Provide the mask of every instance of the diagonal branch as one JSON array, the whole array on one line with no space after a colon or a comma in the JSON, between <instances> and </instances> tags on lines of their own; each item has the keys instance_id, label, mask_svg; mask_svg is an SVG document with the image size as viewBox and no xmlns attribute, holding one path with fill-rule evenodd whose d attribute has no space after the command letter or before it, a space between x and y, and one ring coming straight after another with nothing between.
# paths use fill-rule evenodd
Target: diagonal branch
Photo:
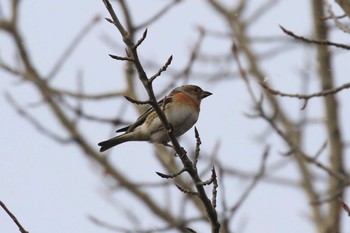
<instances>
[{"instance_id":1,"label":"diagonal branch","mask_svg":"<svg viewBox=\"0 0 350 233\"><path fill-rule=\"evenodd\" d=\"M10 217L17 226L19 229L21 233L29 233L21 224L16 217L7 207L0 199L0 205Z\"/></svg>"},{"instance_id":2,"label":"diagonal branch","mask_svg":"<svg viewBox=\"0 0 350 233\"><path fill-rule=\"evenodd\" d=\"M127 61L134 62L134 60L133 59L129 57L125 57L116 55L109 54L110 57L116 60Z\"/></svg>"},{"instance_id":3,"label":"diagonal branch","mask_svg":"<svg viewBox=\"0 0 350 233\"><path fill-rule=\"evenodd\" d=\"M270 147L268 146L267 145L263 153L262 157L259 171L254 177L251 183L248 187L243 193L239 199L234 206L233 206L229 209L230 213L230 219L234 215L239 207L242 206L243 202L247 199L249 195L256 186L257 185L259 180L264 176L266 164L266 161L269 154Z\"/></svg>"},{"instance_id":4,"label":"diagonal branch","mask_svg":"<svg viewBox=\"0 0 350 233\"><path fill-rule=\"evenodd\" d=\"M128 32L124 28L120 22L109 1L107 0L101 0L105 3L106 8L111 16L114 24L117 28L122 36L124 42L128 48L130 53L133 58L135 66L139 76L140 80L144 86L148 94L150 103L154 109L167 132L174 149L179 156L185 168L191 177L194 183L199 197L205 208L208 217L211 223L212 233L218 233L220 228L220 224L219 224L216 211L206 193L196 168L188 157L186 152L180 145L173 133L173 129L167 120L163 112L157 102L155 96L153 89L152 83L153 79L149 79L139 59L137 48L134 43L131 39Z\"/></svg>"},{"instance_id":5,"label":"diagonal branch","mask_svg":"<svg viewBox=\"0 0 350 233\"><path fill-rule=\"evenodd\" d=\"M148 26L159 19L161 17L171 9L172 7L182 1L180 0L172 0L172 1L167 4L169 5L167 5L163 8L157 13L147 20L141 24L137 26L133 29L138 30L140 29Z\"/></svg>"},{"instance_id":6,"label":"diagonal branch","mask_svg":"<svg viewBox=\"0 0 350 233\"><path fill-rule=\"evenodd\" d=\"M46 80L50 80L54 78L64 64L72 54L79 44L92 29L100 20L100 16L95 16L92 20L88 22L88 23L79 33L73 40L66 49L57 61L47 76Z\"/></svg>"},{"instance_id":7,"label":"diagonal branch","mask_svg":"<svg viewBox=\"0 0 350 233\"><path fill-rule=\"evenodd\" d=\"M64 138L49 130L50 129L46 127L41 124L40 121L39 121L33 117L22 107L13 99L11 95L7 93L5 96L10 105L16 110L19 115L26 119L29 123L33 125L36 130L57 142L64 144L67 143L72 142L72 139L66 138Z\"/></svg>"},{"instance_id":8,"label":"diagonal branch","mask_svg":"<svg viewBox=\"0 0 350 233\"><path fill-rule=\"evenodd\" d=\"M170 64L171 64L173 58L172 54L168 59L167 61L164 65L164 66L159 69L158 72L153 75L149 80L151 82L152 82L158 77L162 74L162 72L166 71Z\"/></svg>"},{"instance_id":9,"label":"diagonal branch","mask_svg":"<svg viewBox=\"0 0 350 233\"><path fill-rule=\"evenodd\" d=\"M329 46L333 46L344 49L349 50L350 50L350 46L343 44L333 42L326 40L319 40L311 39L301 36L299 36L293 33L293 32L286 29L282 26L280 26L283 32L297 40L302 41L307 43L311 43L319 45Z\"/></svg>"},{"instance_id":10,"label":"diagonal branch","mask_svg":"<svg viewBox=\"0 0 350 233\"><path fill-rule=\"evenodd\" d=\"M134 185L134 182L124 175L109 161L105 157L101 157L95 148L91 146L91 145L71 119L69 115L63 110L61 105L57 100L57 95L53 94L47 83L32 62L24 39L16 26L7 22L7 26L4 30L9 34L15 45L18 49L20 59L23 64L24 68L23 72L28 81L31 82L38 91L45 103L62 126L66 130L86 156L94 161L101 166L104 171L116 182L127 189L133 196L144 203L155 215L172 225L182 232L186 232L186 228L180 220L168 211L162 207L147 193L140 188ZM1 20L0 22L0 28L1 26Z\"/></svg>"}]
</instances>

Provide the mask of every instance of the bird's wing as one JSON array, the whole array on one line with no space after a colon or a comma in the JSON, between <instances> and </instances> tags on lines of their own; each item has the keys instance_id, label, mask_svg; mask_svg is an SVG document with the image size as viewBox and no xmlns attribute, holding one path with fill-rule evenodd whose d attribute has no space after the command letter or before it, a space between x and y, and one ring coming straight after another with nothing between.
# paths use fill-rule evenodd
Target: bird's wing
<instances>
[{"instance_id":1,"label":"bird's wing","mask_svg":"<svg viewBox=\"0 0 350 233\"><path fill-rule=\"evenodd\" d=\"M140 116L135 122L135 123L117 130L116 132L130 132L132 131L139 126L143 124L148 116L153 112L154 112L154 108L152 107L151 107L148 109L142 114ZM172 102L172 98L168 97L166 97L164 98L158 102L158 104L161 109L165 107L165 105L170 104L168 103Z\"/></svg>"}]
</instances>

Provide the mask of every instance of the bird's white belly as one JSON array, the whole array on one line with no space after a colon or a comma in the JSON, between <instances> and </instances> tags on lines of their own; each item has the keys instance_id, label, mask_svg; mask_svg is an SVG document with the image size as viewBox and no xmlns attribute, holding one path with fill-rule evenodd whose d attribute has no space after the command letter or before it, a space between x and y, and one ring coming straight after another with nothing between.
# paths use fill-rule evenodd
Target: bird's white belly
<instances>
[{"instance_id":1,"label":"bird's white belly","mask_svg":"<svg viewBox=\"0 0 350 233\"><path fill-rule=\"evenodd\" d=\"M182 109L182 111L175 111L169 112L171 113L167 115L167 118L169 122L173 127L175 136L178 137L185 133L186 132L197 122L199 113L195 111L193 111L193 108L189 107L187 108Z\"/></svg>"},{"instance_id":2,"label":"bird's white belly","mask_svg":"<svg viewBox=\"0 0 350 233\"><path fill-rule=\"evenodd\" d=\"M185 107L179 111L174 110L168 111L165 112L167 120L172 126L174 130L174 134L176 138L180 136L189 130L197 121L199 114L197 111L193 111L193 108L189 107ZM153 120L153 121L150 128L156 129L154 131L150 133L149 137L151 142L164 143L169 141L167 134L158 117ZM148 130L144 129L143 129L144 132Z\"/></svg>"}]
</instances>

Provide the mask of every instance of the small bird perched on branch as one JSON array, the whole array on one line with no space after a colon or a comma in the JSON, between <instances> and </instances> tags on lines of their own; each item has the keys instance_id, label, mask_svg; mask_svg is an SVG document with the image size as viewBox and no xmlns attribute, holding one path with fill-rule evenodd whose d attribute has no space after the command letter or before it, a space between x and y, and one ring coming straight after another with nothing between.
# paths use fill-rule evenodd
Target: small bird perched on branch
<instances>
[{"instance_id":1,"label":"small bird perched on branch","mask_svg":"<svg viewBox=\"0 0 350 233\"><path fill-rule=\"evenodd\" d=\"M173 128L174 137L179 137L189 130L197 121L199 116L201 100L213 94L203 90L199 87L194 85L185 85L176 88L167 96L165 98L158 102L158 104L163 111L167 119L168 123L170 123ZM151 107L138 118L134 124L128 126L115 131L118 132L126 132L103 142L97 143L101 147L99 152L103 152L119 144L129 141L149 141L149 142L165 144L170 140L166 131L155 110Z\"/></svg>"}]
</instances>

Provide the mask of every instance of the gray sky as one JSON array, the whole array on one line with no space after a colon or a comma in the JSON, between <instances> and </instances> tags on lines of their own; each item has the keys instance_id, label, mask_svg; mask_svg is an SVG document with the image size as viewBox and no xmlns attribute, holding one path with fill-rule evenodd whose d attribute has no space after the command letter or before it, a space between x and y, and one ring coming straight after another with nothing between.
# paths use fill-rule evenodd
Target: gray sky
<instances>
[{"instance_id":1,"label":"gray sky","mask_svg":"<svg viewBox=\"0 0 350 233\"><path fill-rule=\"evenodd\" d=\"M91 215L120 226L130 226L128 220L122 213L124 209L137 209L137 215L142 217L139 227L149 227L162 224L152 216L124 191L120 190L110 195L101 171L88 160L76 146L58 144L38 132L13 109L2 94L0 100L0 112L1 126L0 143L2 150L0 157L0 198L13 212L30 233L93 232L109 232L88 221L87 217ZM215 94L203 101L201 115L197 125L202 137L202 151L210 153L218 140L222 140L218 156L229 165L254 173L259 166L263 146L269 143L272 147L269 163L290 159L279 155L286 147L276 136L268 137L265 142L256 143L253 137L266 129L266 123L261 120L249 120L242 113L251 111L253 105L241 80L231 80L211 84L195 79L190 81ZM101 0L47 1L32 0L22 2L20 25L32 58L42 74L48 73L64 50L80 29L96 15L108 18L108 14ZM99 93L104 91L121 90L124 86L122 63L109 59L108 54L121 54L122 43L120 35L111 24L102 19L74 52L54 81L55 86L76 90L76 73L83 72L86 92ZM189 52L199 34L192 29L198 26L223 31L226 25L203 1L195 0L179 4L159 21L149 27L147 39L140 49L141 58L163 64L171 53L174 57L172 68L182 67L187 61ZM309 221L309 207L303 192L289 187L261 184L254 191L238 213L232 229L237 232L274 232L292 233L297 232L314 232ZM279 24L303 35L309 35L311 27L309 6L306 1L283 0L248 32L253 36L283 36ZM127 143L115 148L110 155L116 166L138 182L159 182L160 178L154 172L163 170L153 155L152 146L146 143ZM268 80L281 89L291 93L298 92L300 86L299 71L304 68L305 63L315 66L309 58L312 51L296 46L290 52L267 61L264 67ZM22 106L40 101L36 92L30 84L18 83L16 79L0 71L0 93L10 92ZM161 7L161 1L134 1L129 1L136 22L140 22ZM106 125L82 123L79 128L88 135L91 142L96 144L112 135L114 130ZM121 104L129 104L122 101L109 101L104 103L94 102L85 105L89 113L97 112L102 116L113 116L119 111ZM53 129L66 136L57 122L44 107L36 107L32 112ZM324 130L315 127L306 141L308 151L314 152L325 139ZM12 45L6 35L0 33L0 57L7 61L15 61ZM250 183L232 179L227 181L231 203L235 203L242 189ZM0 232L13 233L19 231L6 214L0 208ZM225 51L229 42L222 40L210 40L205 42L205 51L209 53ZM349 67L344 65L346 55L342 54L337 58L338 84L345 82ZM293 161L274 174L296 180L298 176ZM299 117L301 102L283 98L282 102L289 105L290 115ZM319 100L309 102L309 114L317 116L321 109ZM195 133L191 130L184 136L186 148L193 149ZM165 73L155 84L156 90L161 89L172 76ZM137 116L131 105L124 114L126 120L133 121ZM6 16L8 12L8 0L0 0L1 12ZM103 39L107 36L112 39L115 47L107 45ZM170 187L174 200L182 194ZM318 81L312 81L310 90L318 90ZM263 46L256 46L259 52L265 51ZM260 93L259 87L255 86L256 94ZM349 107L344 106L344 111L349 112ZM111 205L110 198L117 204ZM251 5L261 1L251 1ZM209 71L217 68L207 67ZM174 203L170 208L177 208ZM160 201L166 203L166 199Z\"/></svg>"}]
</instances>

